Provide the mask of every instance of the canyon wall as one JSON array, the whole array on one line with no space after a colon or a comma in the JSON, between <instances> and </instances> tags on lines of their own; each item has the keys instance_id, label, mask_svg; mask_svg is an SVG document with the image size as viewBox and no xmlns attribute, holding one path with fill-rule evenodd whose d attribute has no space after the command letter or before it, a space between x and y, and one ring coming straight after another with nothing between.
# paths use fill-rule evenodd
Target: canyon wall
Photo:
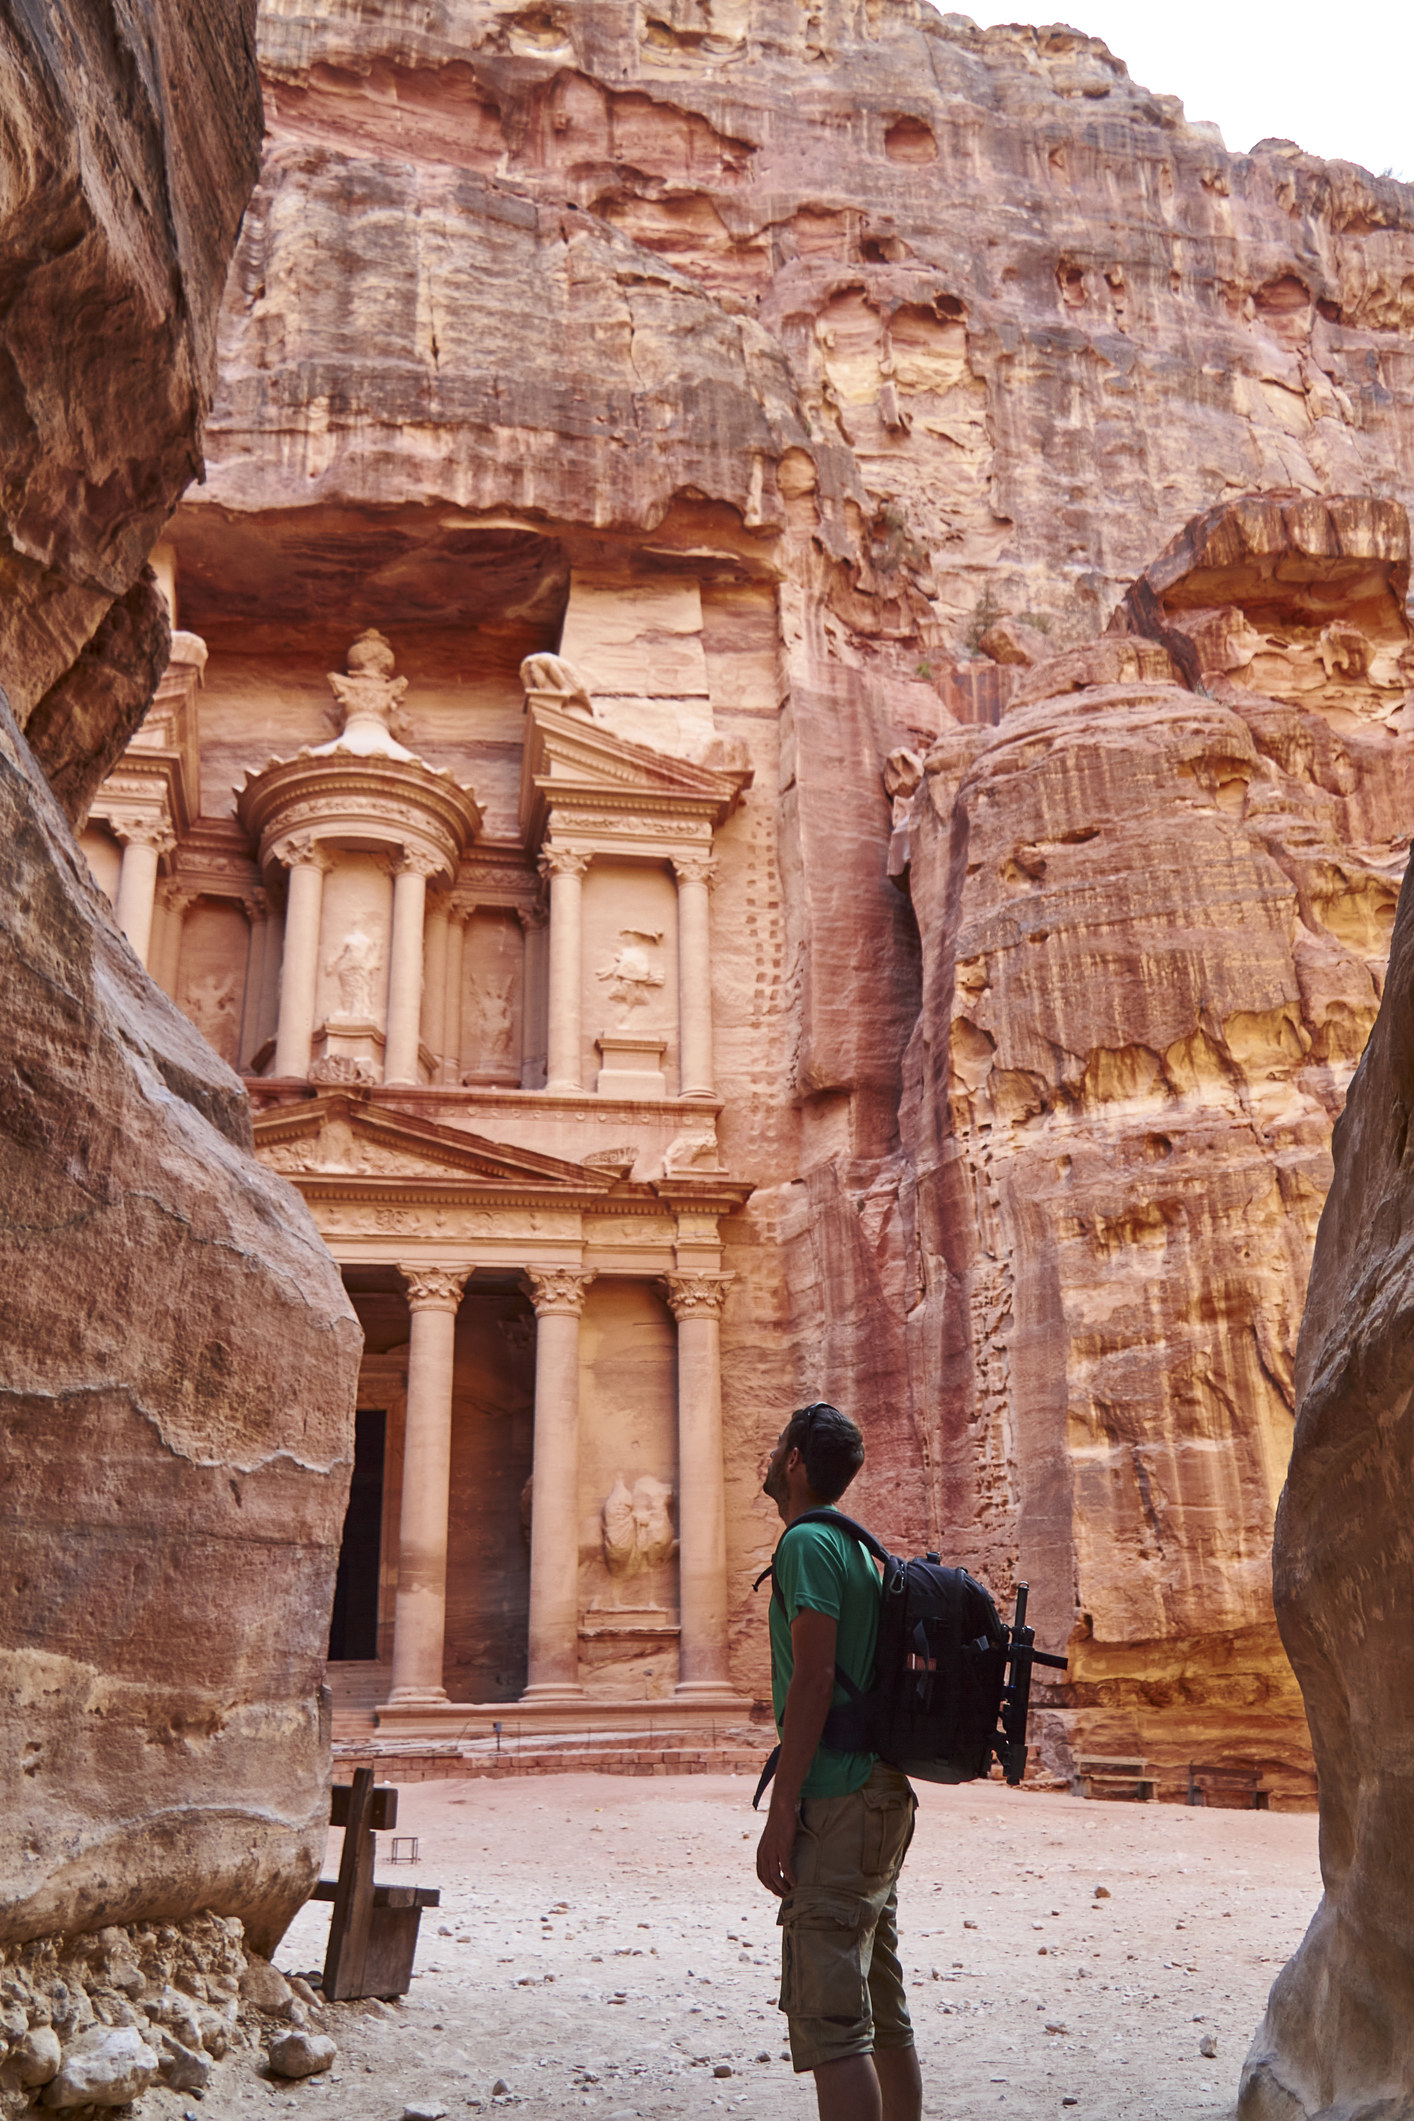
<instances>
[{"instance_id":1,"label":"canyon wall","mask_svg":"<svg viewBox=\"0 0 1414 2121\"><path fill-rule=\"evenodd\" d=\"M1414 419L1414 194L1277 141L1240 155L1077 31L981 30L910 0L635 0L631 7L441 0L413 16L266 0L260 30L270 141L227 291L206 481L173 522L182 620L207 640L208 808L229 819L242 760L275 706L319 733L322 678L356 626L384 626L425 705L419 748L454 769L472 722L506 751L504 791L478 780L492 838L510 831L522 656L561 649L586 671L597 712L665 751L739 744L755 776L722 841L714 914L720 1146L753 1197L725 1227L733 1283L721 1326L736 1683L764 1695L764 1623L746 1588L774 1535L758 1472L784 1407L826 1393L861 1416L872 1443L856 1506L898 1545L943 1544L1005 1590L1028 1575L1044 1642L1076 1654L1046 1752L1145 1750L1172 1791L1192 1758L1241 1756L1293 1797L1311 1789L1301 1709L1277 1642L1264 1560L1291 1432L1292 1349L1335 1113L1374 1010L1408 832L1403 520ZM1239 536L1209 516L1246 494L1284 497ZM1364 576L1330 564L1348 535Z\"/></svg>"},{"instance_id":2,"label":"canyon wall","mask_svg":"<svg viewBox=\"0 0 1414 2121\"><path fill-rule=\"evenodd\" d=\"M1279 1974L1244 2070L1238 2109L1243 2121L1364 2121L1409 2110L1414 2088L1409 1776L1407 1771L1410 1640L1404 1622L1414 1582L1409 1516L1411 1372L1411 1183L1406 1141L1414 1086L1414 910L1407 879L1400 899L1381 1010L1335 1130L1333 1183L1320 1221L1296 1361L1297 1419L1290 1471L1276 1526L1275 1593L1282 1635L1302 1687L1321 1780L1322 1900L1297 1954Z\"/></svg>"},{"instance_id":3,"label":"canyon wall","mask_svg":"<svg viewBox=\"0 0 1414 2121\"><path fill-rule=\"evenodd\" d=\"M4 1356L0 1385L0 1942L211 1911L243 1917L258 1943L273 1943L315 1876L327 1828L328 1737L317 1700L349 1465L359 1334L349 1303L297 1194L255 1162L244 1087L145 975L80 857L69 825L146 710L166 660L170 625L145 557L181 489L201 464L201 421L211 390L216 305L258 154L261 113L249 7L154 4L136 12L90 0L58 11L6 10L0 26L7 180L0 236L5 476L0 731L0 940L6 1008L0 1063Z\"/></svg>"}]
</instances>

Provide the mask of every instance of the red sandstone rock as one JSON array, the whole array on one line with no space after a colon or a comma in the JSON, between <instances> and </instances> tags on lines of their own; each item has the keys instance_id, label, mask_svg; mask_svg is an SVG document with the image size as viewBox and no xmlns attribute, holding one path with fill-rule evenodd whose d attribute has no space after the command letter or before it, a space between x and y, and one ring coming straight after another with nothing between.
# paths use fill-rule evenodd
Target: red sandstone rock
<instances>
[{"instance_id":1,"label":"red sandstone rock","mask_svg":"<svg viewBox=\"0 0 1414 2121\"><path fill-rule=\"evenodd\" d=\"M1034 1584L1075 1583L1080 1615L1062 1719L1075 1752L1145 1754L1178 1779L1187 1757L1245 1758L1295 1794L1305 1750L1300 1708L1273 1626L1268 1585L1270 1525L1290 1446L1294 1341L1315 1223L1327 1182L1330 1127L1374 1015L1404 853L1414 760L1365 674L1343 676L1343 704L1280 705L1247 689L1206 701L1171 682L1094 685L1049 699L1018 699L958 775L939 746L911 809L911 881L926 965L917 1096L903 1123L916 1168L919 1299L910 1324L939 1361L941 1521L975 1527L966 1556L995 1586L1014 1567ZM1406 535L1401 511L1332 502L1322 520L1346 525L1342 540L1271 539L1269 572L1362 640L1403 639L1402 582L1349 564L1355 518L1395 557ZM1296 630L1269 690L1300 696L1306 642ZM1210 605L1227 585L1207 572L1200 589ZM1271 614L1263 637L1273 666L1281 662Z\"/></svg>"},{"instance_id":2,"label":"red sandstone rock","mask_svg":"<svg viewBox=\"0 0 1414 2121\"><path fill-rule=\"evenodd\" d=\"M1295 1367L1297 1413L1291 1466L1276 1523L1275 1596L1282 1637L1302 1688L1320 1778L1324 1896L1297 1954L1277 1978L1244 2070L1238 2110L1244 2121L1355 2121L1407 2109L1414 2094L1414 1928L1410 1870L1414 1828L1407 1769L1411 1642L1406 1620L1413 1576L1408 1503L1411 1401L1414 1190L1406 1149L1414 1086L1414 921L1407 887L1401 897L1380 1011L1334 1135L1334 1176L1318 1230Z\"/></svg>"},{"instance_id":3,"label":"red sandstone rock","mask_svg":"<svg viewBox=\"0 0 1414 2121\"><path fill-rule=\"evenodd\" d=\"M76 660L35 705L25 729L28 744L71 824L81 824L95 790L113 767L144 718L168 661L171 647L170 617L152 569L145 566L131 590L114 602Z\"/></svg>"},{"instance_id":4,"label":"red sandstone rock","mask_svg":"<svg viewBox=\"0 0 1414 2121\"><path fill-rule=\"evenodd\" d=\"M211 1911L242 1916L256 1942L273 1943L316 1877L327 1828L327 1740L316 1705L348 1476L350 1419L361 1338L337 1274L294 1191L252 1159L249 1112L240 1083L148 980L115 930L56 806L10 722L0 757L0 943L8 1015L0 1119L4 1211L3 1382L0 1386L0 1539L7 1559L0 1607L0 1941Z\"/></svg>"},{"instance_id":5,"label":"red sandstone rock","mask_svg":"<svg viewBox=\"0 0 1414 2121\"><path fill-rule=\"evenodd\" d=\"M179 9L159 0L133 11L104 0L67 0L62 9L7 9L0 30L0 98L7 112L7 181L0 233L0 337L8 380L0 407L0 445L7 473L0 505L0 679L23 726L35 702L66 672L112 603L133 584L172 505L201 463L201 432L212 380L216 312L230 251L257 164L261 99L253 54L254 0L193 0Z\"/></svg>"},{"instance_id":6,"label":"red sandstone rock","mask_svg":"<svg viewBox=\"0 0 1414 2121\"><path fill-rule=\"evenodd\" d=\"M348 1467L360 1335L337 1274L296 1194L255 1163L243 1086L150 982L115 929L35 756L74 818L143 714L167 655L169 625L144 557L179 491L200 461L200 424L210 388L214 309L254 164L259 114L246 7L151 4L134 12L84 0L58 10L10 11L0 36L11 179L0 237L0 333L9 383L0 410L5 459L0 676L36 735L32 752L6 705L0 723L0 943L6 1011L0 1066L4 1361L0 1387L0 1942L214 1910L239 1917L271 1944L314 1880L327 1829L328 1738L317 1703ZM77 2077L50 2104L83 2100Z\"/></svg>"}]
</instances>

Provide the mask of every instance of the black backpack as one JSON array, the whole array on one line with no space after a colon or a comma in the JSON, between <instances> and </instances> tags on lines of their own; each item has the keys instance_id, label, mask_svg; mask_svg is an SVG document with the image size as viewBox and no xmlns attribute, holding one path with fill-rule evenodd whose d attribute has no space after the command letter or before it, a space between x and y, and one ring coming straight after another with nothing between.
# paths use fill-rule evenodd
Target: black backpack
<instances>
[{"instance_id":1,"label":"black backpack","mask_svg":"<svg viewBox=\"0 0 1414 2121\"><path fill-rule=\"evenodd\" d=\"M815 1510L795 1518L782 1537L799 1525L828 1522L849 1533L883 1566L876 1657L870 1686L862 1691L837 1664L836 1679L850 1699L830 1708L820 1742L838 1751L875 1753L913 1778L955 1784L988 1775L995 1755L1009 1784L1019 1784L1025 1771L1031 1667L1036 1663L1065 1670L1067 1660L1034 1650L1034 1630L1026 1625L1027 1585L1018 1585L1016 1621L1008 1630L987 1590L963 1569L943 1567L937 1554L907 1561L895 1557L864 1527L834 1510ZM774 1773L779 1745L770 1757L756 1793L755 1805ZM784 1603L771 1566L756 1581L773 1576L773 1597Z\"/></svg>"}]
</instances>

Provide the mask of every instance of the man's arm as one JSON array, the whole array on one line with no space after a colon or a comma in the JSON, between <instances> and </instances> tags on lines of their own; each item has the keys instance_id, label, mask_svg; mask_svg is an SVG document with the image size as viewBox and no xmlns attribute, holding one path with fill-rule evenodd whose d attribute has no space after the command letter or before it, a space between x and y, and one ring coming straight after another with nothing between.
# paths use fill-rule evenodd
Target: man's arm
<instances>
[{"instance_id":1,"label":"man's arm","mask_svg":"<svg viewBox=\"0 0 1414 2121\"><path fill-rule=\"evenodd\" d=\"M791 1627L793 1671L785 1705L780 1755L772 1787L768 1817L757 1851L758 1878L775 1896L782 1897L795 1883L790 1861L796 1829L796 1810L801 1788L820 1741L834 1693L837 1628L836 1618L807 1608L799 1612Z\"/></svg>"}]
</instances>

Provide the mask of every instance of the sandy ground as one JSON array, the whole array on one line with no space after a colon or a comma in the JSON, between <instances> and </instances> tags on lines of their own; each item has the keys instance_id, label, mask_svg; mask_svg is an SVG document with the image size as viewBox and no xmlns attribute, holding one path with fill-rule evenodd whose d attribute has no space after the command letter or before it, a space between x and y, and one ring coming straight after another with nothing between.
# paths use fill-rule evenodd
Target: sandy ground
<instances>
[{"instance_id":1,"label":"sandy ground","mask_svg":"<svg viewBox=\"0 0 1414 2121\"><path fill-rule=\"evenodd\" d=\"M535 2117L587 2113L612 2121L718 2113L745 2121L813 2121L813 2083L790 2072L775 2000L775 1905L755 1882L750 1786L745 1777L618 1778L583 1775L405 1786L398 1829L420 1837L420 1867L380 1870L380 1877L441 1886L442 1908L424 1916L413 1988L401 2006L331 2006L319 2015L340 2046L333 2072L295 2086L266 2084L245 2056L222 2065L202 2104L161 2094L162 2120L239 2121L259 2110L297 2108L312 2121L400 2121L405 2104L442 2106L451 2117L506 2106ZM900 1888L900 1927L930 2121L980 2121L998 2115L1100 2121L1215 2121L1232 2114L1241 2062L1275 1972L1297 1943L1319 1895L1315 1818L1025 1795L991 1784L921 1790L919 1825ZM287 1973L321 1966L329 1911L313 1903L301 1913L276 1957ZM1216 2057L1199 2054L1204 2034L1216 2035Z\"/></svg>"}]
</instances>

